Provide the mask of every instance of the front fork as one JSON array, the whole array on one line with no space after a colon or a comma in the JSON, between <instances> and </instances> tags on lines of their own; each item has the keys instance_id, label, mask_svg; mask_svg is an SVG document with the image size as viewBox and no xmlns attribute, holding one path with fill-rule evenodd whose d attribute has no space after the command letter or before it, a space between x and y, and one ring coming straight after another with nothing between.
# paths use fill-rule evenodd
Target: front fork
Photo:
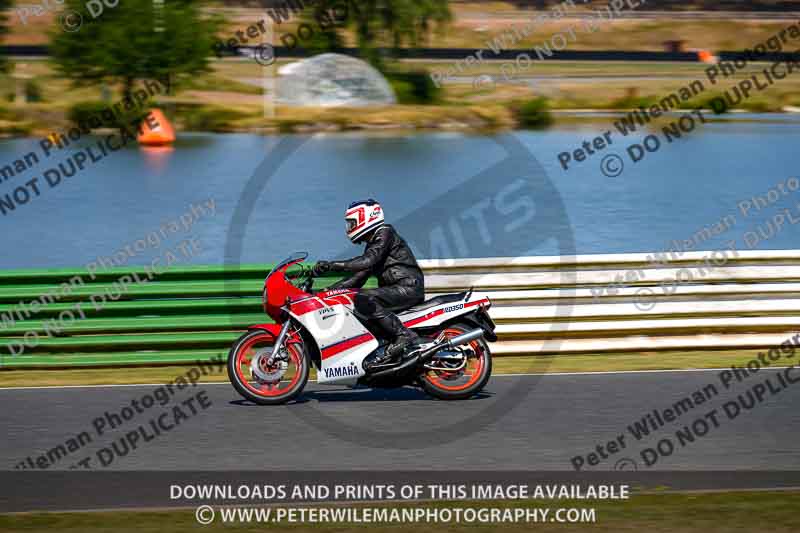
<instances>
[{"instance_id":1,"label":"front fork","mask_svg":"<svg viewBox=\"0 0 800 533\"><path fill-rule=\"evenodd\" d=\"M288 359L288 354L283 347L283 344L286 339L291 323L291 319L287 319L284 323L275 342L273 350L267 360L267 364L271 366L278 360L282 360L284 361Z\"/></svg>"}]
</instances>

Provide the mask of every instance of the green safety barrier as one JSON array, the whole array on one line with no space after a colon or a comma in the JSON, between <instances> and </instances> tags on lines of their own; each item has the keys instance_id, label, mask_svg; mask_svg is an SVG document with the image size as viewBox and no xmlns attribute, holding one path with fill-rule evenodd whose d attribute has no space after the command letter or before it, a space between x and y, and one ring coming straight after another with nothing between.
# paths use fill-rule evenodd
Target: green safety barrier
<instances>
[{"instance_id":1,"label":"green safety barrier","mask_svg":"<svg viewBox=\"0 0 800 533\"><path fill-rule=\"evenodd\" d=\"M167 364L207 361L226 354L232 343L252 324L273 322L262 310L261 294L264 278L273 265L245 265L234 268L219 266L193 266L174 268L155 274L143 268L112 268L94 272L81 269L46 269L8 270L0 272L0 369ZM316 291L327 286L339 278L330 276L316 279L313 286Z\"/></svg>"}]
</instances>

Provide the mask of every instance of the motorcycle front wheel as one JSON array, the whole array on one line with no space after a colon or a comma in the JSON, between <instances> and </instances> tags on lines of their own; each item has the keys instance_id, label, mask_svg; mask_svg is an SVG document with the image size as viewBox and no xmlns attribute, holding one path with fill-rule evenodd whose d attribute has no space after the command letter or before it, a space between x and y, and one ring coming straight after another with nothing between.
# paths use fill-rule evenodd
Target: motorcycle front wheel
<instances>
[{"instance_id":1,"label":"motorcycle front wheel","mask_svg":"<svg viewBox=\"0 0 800 533\"><path fill-rule=\"evenodd\" d=\"M234 344L229 353L227 366L229 378L233 386L242 397L260 405L276 405L285 403L297 397L303 390L308 380L310 365L302 343L289 343L286 349L289 357L287 361L278 361L271 365L267 363L274 347L274 337L265 331L254 330L243 335ZM253 370L254 358L259 372Z\"/></svg>"}]
</instances>

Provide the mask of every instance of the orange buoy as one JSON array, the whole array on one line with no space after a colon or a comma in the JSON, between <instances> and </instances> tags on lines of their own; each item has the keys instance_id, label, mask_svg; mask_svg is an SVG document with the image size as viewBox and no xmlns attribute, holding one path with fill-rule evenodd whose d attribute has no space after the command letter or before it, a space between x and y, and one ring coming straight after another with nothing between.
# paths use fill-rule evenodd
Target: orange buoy
<instances>
[{"instance_id":1,"label":"orange buoy","mask_svg":"<svg viewBox=\"0 0 800 533\"><path fill-rule=\"evenodd\" d=\"M714 55L710 52L706 50L698 50L697 55L698 61L706 63L713 63L716 59Z\"/></svg>"},{"instance_id":2,"label":"orange buoy","mask_svg":"<svg viewBox=\"0 0 800 533\"><path fill-rule=\"evenodd\" d=\"M155 108L150 110L148 118L143 121L137 140L140 144L150 146L159 146L169 144L175 141L175 134L171 124L161 110Z\"/></svg>"}]
</instances>

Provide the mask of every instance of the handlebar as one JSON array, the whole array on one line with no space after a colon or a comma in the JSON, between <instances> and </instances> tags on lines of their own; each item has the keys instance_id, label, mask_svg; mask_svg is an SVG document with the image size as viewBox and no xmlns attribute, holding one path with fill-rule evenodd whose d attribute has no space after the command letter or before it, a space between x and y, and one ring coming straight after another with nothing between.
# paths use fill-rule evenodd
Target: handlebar
<instances>
[{"instance_id":1,"label":"handlebar","mask_svg":"<svg viewBox=\"0 0 800 533\"><path fill-rule=\"evenodd\" d=\"M313 290L313 284L314 276L312 268L304 269L302 273L306 275L306 278L299 288L304 292L309 293Z\"/></svg>"}]
</instances>

